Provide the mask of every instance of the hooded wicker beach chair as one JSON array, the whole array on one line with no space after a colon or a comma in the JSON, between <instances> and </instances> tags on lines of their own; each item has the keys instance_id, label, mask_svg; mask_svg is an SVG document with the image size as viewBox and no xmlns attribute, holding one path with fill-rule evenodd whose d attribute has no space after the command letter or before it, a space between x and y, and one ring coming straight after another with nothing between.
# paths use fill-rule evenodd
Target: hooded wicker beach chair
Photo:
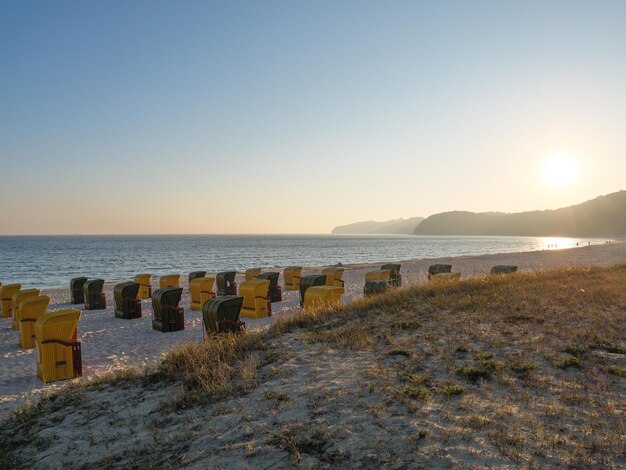
<instances>
[{"instance_id":1,"label":"hooded wicker beach chair","mask_svg":"<svg viewBox=\"0 0 626 470\"><path fill-rule=\"evenodd\" d=\"M241 322L239 318L245 297L239 296L223 296L215 299L208 300L202 307L203 317L203 321L206 333L218 333L237 332L245 329L245 323Z\"/></svg>"},{"instance_id":2,"label":"hooded wicker beach chair","mask_svg":"<svg viewBox=\"0 0 626 470\"><path fill-rule=\"evenodd\" d=\"M138 296L140 300L149 299L151 298L152 294L151 280L152 274L139 274L134 277L134 282L140 283L140 287L138 292Z\"/></svg>"},{"instance_id":3,"label":"hooded wicker beach chair","mask_svg":"<svg viewBox=\"0 0 626 470\"><path fill-rule=\"evenodd\" d=\"M204 303L211 299L215 298L215 293L213 290L215 279L213 276L207 276L194 279L189 283L190 297L190 308L195 311L202 310Z\"/></svg>"},{"instance_id":4,"label":"hooded wicker beach chair","mask_svg":"<svg viewBox=\"0 0 626 470\"><path fill-rule=\"evenodd\" d=\"M452 272L448 273L439 273L431 275L430 280L432 282L451 281L460 279L461 275L461 273L457 272Z\"/></svg>"},{"instance_id":5,"label":"hooded wicker beach chair","mask_svg":"<svg viewBox=\"0 0 626 470\"><path fill-rule=\"evenodd\" d=\"M192 281L195 279L202 278L206 276L206 271L192 271L194 272L190 272L188 276L188 288L191 284L191 280Z\"/></svg>"},{"instance_id":6,"label":"hooded wicker beach chair","mask_svg":"<svg viewBox=\"0 0 626 470\"><path fill-rule=\"evenodd\" d=\"M165 333L178 331L184 329L184 309L178 306L182 295L182 288L165 288L155 290L152 297L153 319L152 325L154 329Z\"/></svg>"},{"instance_id":7,"label":"hooded wicker beach chair","mask_svg":"<svg viewBox=\"0 0 626 470\"><path fill-rule=\"evenodd\" d=\"M344 268L338 267L330 267L322 269L321 273L326 276L326 283L325 285L329 286L340 287L344 287L343 275L344 273Z\"/></svg>"},{"instance_id":8,"label":"hooded wicker beach chair","mask_svg":"<svg viewBox=\"0 0 626 470\"><path fill-rule=\"evenodd\" d=\"M325 285L321 286L311 286L306 290L305 295L304 308L308 309L326 307L334 307L339 305L344 291L344 287L339 287Z\"/></svg>"},{"instance_id":9,"label":"hooded wicker beach chair","mask_svg":"<svg viewBox=\"0 0 626 470\"><path fill-rule=\"evenodd\" d=\"M370 271L365 274L365 282L374 281L383 281L390 282L392 273L392 269L381 269L379 270Z\"/></svg>"},{"instance_id":10,"label":"hooded wicker beach chair","mask_svg":"<svg viewBox=\"0 0 626 470\"><path fill-rule=\"evenodd\" d=\"M237 284L235 281L236 271L230 271L226 272L220 272L216 274L217 294L218 296L227 295L237 295Z\"/></svg>"},{"instance_id":11,"label":"hooded wicker beach chair","mask_svg":"<svg viewBox=\"0 0 626 470\"><path fill-rule=\"evenodd\" d=\"M114 288L115 312L114 313L116 318L129 319L141 318L142 314L141 300L139 299L138 294L140 287L139 283L132 281L128 281L116 285Z\"/></svg>"},{"instance_id":12,"label":"hooded wicker beach chair","mask_svg":"<svg viewBox=\"0 0 626 470\"><path fill-rule=\"evenodd\" d=\"M81 310L66 309L47 313L38 318L35 324L35 332L37 352L37 375L45 383L73 378L82 375L81 345L77 340L77 327L81 314Z\"/></svg>"},{"instance_id":13,"label":"hooded wicker beach chair","mask_svg":"<svg viewBox=\"0 0 626 470\"><path fill-rule=\"evenodd\" d=\"M13 314L12 299L13 295L21 289L21 284L8 284L0 288L0 318L12 318Z\"/></svg>"},{"instance_id":14,"label":"hooded wicker beach chair","mask_svg":"<svg viewBox=\"0 0 626 470\"><path fill-rule=\"evenodd\" d=\"M42 296L24 298L19 304L18 309L18 321L20 336L20 347L26 349L31 349L35 347L35 323L37 319L44 315L50 302L50 297L44 295Z\"/></svg>"},{"instance_id":15,"label":"hooded wicker beach chair","mask_svg":"<svg viewBox=\"0 0 626 470\"><path fill-rule=\"evenodd\" d=\"M452 267L452 265L448 264L435 264L428 267L428 279L431 279L431 277L438 274L447 273L451 273Z\"/></svg>"},{"instance_id":16,"label":"hooded wicker beach chair","mask_svg":"<svg viewBox=\"0 0 626 470\"><path fill-rule=\"evenodd\" d=\"M255 280L261 273L261 268L250 268L245 271L245 279L246 281L251 280Z\"/></svg>"},{"instance_id":17,"label":"hooded wicker beach chair","mask_svg":"<svg viewBox=\"0 0 626 470\"><path fill-rule=\"evenodd\" d=\"M302 267L298 266L285 267L283 271L284 283L284 287L286 291L295 291L299 290L301 277Z\"/></svg>"},{"instance_id":18,"label":"hooded wicker beach chair","mask_svg":"<svg viewBox=\"0 0 626 470\"><path fill-rule=\"evenodd\" d=\"M84 292L83 288L85 283L88 279L87 277L78 277L70 280L71 302L73 304L83 304L85 301L84 296Z\"/></svg>"},{"instance_id":19,"label":"hooded wicker beach chair","mask_svg":"<svg viewBox=\"0 0 626 470\"><path fill-rule=\"evenodd\" d=\"M13 315L12 326L14 330L19 330L19 318L18 320L19 312L19 303L23 300L29 297L35 297L40 295L40 289L22 289L14 293L12 297L12 309Z\"/></svg>"},{"instance_id":20,"label":"hooded wicker beach chair","mask_svg":"<svg viewBox=\"0 0 626 470\"><path fill-rule=\"evenodd\" d=\"M161 277L159 281L159 287L160 289L169 288L178 288L179 286L180 275L178 274L169 274L171 275L167 275L161 276Z\"/></svg>"},{"instance_id":21,"label":"hooded wicker beach chair","mask_svg":"<svg viewBox=\"0 0 626 470\"><path fill-rule=\"evenodd\" d=\"M389 281L375 280L373 281L369 281L365 283L364 290L364 295L369 296L384 293L389 287Z\"/></svg>"},{"instance_id":22,"label":"hooded wicker beach chair","mask_svg":"<svg viewBox=\"0 0 626 470\"><path fill-rule=\"evenodd\" d=\"M490 273L493 274L511 274L516 272L518 268L517 266L513 265L497 265L492 267Z\"/></svg>"},{"instance_id":23,"label":"hooded wicker beach chair","mask_svg":"<svg viewBox=\"0 0 626 470\"><path fill-rule=\"evenodd\" d=\"M300 292L300 307L304 306L305 294L307 289L313 286L321 286L325 285L326 281L326 275L316 274L308 275L301 277L299 290Z\"/></svg>"},{"instance_id":24,"label":"hooded wicker beach chair","mask_svg":"<svg viewBox=\"0 0 626 470\"><path fill-rule=\"evenodd\" d=\"M252 318L261 318L271 316L271 304L269 300L268 293L270 285L270 280L255 279L257 280L245 281L241 284L239 291L244 300L242 305L241 316Z\"/></svg>"},{"instance_id":25,"label":"hooded wicker beach chair","mask_svg":"<svg viewBox=\"0 0 626 470\"><path fill-rule=\"evenodd\" d=\"M85 310L99 310L106 309L106 301L103 289L104 283L104 279L95 279L93 280L89 280L84 283L83 288L85 303Z\"/></svg>"},{"instance_id":26,"label":"hooded wicker beach chair","mask_svg":"<svg viewBox=\"0 0 626 470\"><path fill-rule=\"evenodd\" d=\"M381 266L381 270L389 269L392 271L389 282L389 285L395 287L400 287L402 284L402 277L400 273L401 265L402 264L392 263Z\"/></svg>"},{"instance_id":27,"label":"hooded wicker beach chair","mask_svg":"<svg viewBox=\"0 0 626 470\"><path fill-rule=\"evenodd\" d=\"M258 275L257 280L270 280L269 292L268 293L270 302L282 302L282 290L279 284L279 272L266 272Z\"/></svg>"}]
</instances>

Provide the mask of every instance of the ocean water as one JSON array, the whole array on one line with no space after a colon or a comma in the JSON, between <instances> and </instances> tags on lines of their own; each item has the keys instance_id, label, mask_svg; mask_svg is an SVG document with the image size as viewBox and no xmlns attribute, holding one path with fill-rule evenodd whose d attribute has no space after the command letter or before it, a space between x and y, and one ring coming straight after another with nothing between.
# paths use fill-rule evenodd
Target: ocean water
<instances>
[{"instance_id":1,"label":"ocean water","mask_svg":"<svg viewBox=\"0 0 626 470\"><path fill-rule=\"evenodd\" d=\"M605 240L590 239L515 237L486 237L386 235L190 235L178 236L0 236L0 280L3 284L18 282L25 287L66 287L72 277L83 276L111 281L132 279L135 274L146 272L158 276L170 273L186 273L196 270L215 272L226 270L244 270L249 267L280 268L291 265L312 266L403 260L553 249L600 243Z\"/></svg>"}]
</instances>

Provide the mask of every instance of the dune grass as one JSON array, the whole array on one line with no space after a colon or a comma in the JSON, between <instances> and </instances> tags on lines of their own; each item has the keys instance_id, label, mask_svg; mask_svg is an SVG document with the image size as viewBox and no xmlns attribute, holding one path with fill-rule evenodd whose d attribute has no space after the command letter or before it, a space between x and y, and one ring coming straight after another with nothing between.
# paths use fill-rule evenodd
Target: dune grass
<instances>
[{"instance_id":1,"label":"dune grass","mask_svg":"<svg viewBox=\"0 0 626 470\"><path fill-rule=\"evenodd\" d=\"M105 386L145 386L156 383L177 384L175 397L164 402L164 412L200 407L235 396L243 396L267 382L294 353L283 344L286 337L294 334L300 348L319 346L329 354L367 354L374 365L362 373L362 387L377 396L378 414L401 406L401 415L420 417L422 424L411 436L403 436L413 445L429 441L435 450L476 441L506 463L528 467L589 466L618 467L625 463L626 425L622 411L626 408L626 326L626 265L605 268L575 268L470 278L459 281L412 286L373 297L357 299L338 308L299 312L290 317L278 319L265 331L212 337L203 342L184 345L167 352L158 368L145 372L121 372L84 386L74 385L17 410L9 420L0 424L0 468L18 468L16 451L38 437L29 431L39 419L55 410L78 403L86 392ZM270 438L267 443L287 450L296 464L307 453L296 430ZM293 394L268 390L263 393L268 402L289 403Z\"/></svg>"}]
</instances>

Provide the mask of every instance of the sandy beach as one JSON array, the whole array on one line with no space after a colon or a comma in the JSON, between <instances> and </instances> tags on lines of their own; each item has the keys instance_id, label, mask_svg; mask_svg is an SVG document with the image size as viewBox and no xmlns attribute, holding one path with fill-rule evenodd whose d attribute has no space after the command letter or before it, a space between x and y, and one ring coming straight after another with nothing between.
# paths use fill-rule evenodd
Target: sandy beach
<instances>
[{"instance_id":1,"label":"sandy beach","mask_svg":"<svg viewBox=\"0 0 626 470\"><path fill-rule=\"evenodd\" d=\"M79 326L79 339L82 343L83 379L76 380L88 380L113 370L126 367L142 368L157 362L164 350L183 343L201 341L203 337L201 312L190 310L185 272L181 278L181 285L184 289L181 305L185 310L185 331L163 334L151 328L152 314L150 300L142 301L143 315L142 319L128 320L116 319L113 314L114 304L112 293L115 282L106 282L105 287L107 310L84 311ZM462 276L484 275L496 264L516 264L520 270L533 270L569 266L611 265L626 262L626 242L614 242L606 245L588 246L563 250L545 251L402 261L402 271L404 286L426 281L427 267L434 263L451 263L454 271L461 272ZM65 382L45 385L36 377L35 350L23 350L18 347L18 333L11 329L9 319L1 319L0 327L0 413L6 412L26 398L33 396L44 390L62 386ZM297 292L283 292L283 302L273 304L273 316L258 320L242 318L251 330L265 327L275 319L291 314L298 309L299 296ZM354 265L346 266L344 277L346 288L343 303L362 294L365 273L374 268L381 264ZM50 289L43 292L52 298L50 310L75 307L69 303L69 289ZM319 267L304 268L303 274L319 272ZM243 282L243 275L238 275L237 283ZM159 279L153 279L152 284L155 289Z\"/></svg>"}]
</instances>

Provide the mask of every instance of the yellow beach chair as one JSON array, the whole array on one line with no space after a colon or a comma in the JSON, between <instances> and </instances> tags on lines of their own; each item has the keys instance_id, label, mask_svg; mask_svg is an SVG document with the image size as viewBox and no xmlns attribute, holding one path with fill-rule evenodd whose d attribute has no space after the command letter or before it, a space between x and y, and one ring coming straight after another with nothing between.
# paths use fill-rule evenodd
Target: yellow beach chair
<instances>
[{"instance_id":1,"label":"yellow beach chair","mask_svg":"<svg viewBox=\"0 0 626 470\"><path fill-rule=\"evenodd\" d=\"M169 288L178 288L179 286L180 275L178 274L172 274L170 275L166 275L161 277L159 281L159 287L160 289Z\"/></svg>"},{"instance_id":2,"label":"yellow beach chair","mask_svg":"<svg viewBox=\"0 0 626 470\"><path fill-rule=\"evenodd\" d=\"M305 291L304 308L307 309L325 307L334 307L339 305L344 291L343 287L330 286L326 285L324 286L311 286Z\"/></svg>"},{"instance_id":3,"label":"yellow beach chair","mask_svg":"<svg viewBox=\"0 0 626 470\"><path fill-rule=\"evenodd\" d=\"M12 307L13 317L12 326L14 330L19 330L19 320L17 319L17 315L19 304L21 301L29 297L35 297L40 295L40 289L22 289L14 293L12 297Z\"/></svg>"},{"instance_id":4,"label":"yellow beach chair","mask_svg":"<svg viewBox=\"0 0 626 470\"><path fill-rule=\"evenodd\" d=\"M286 291L295 291L299 290L300 286L300 282L302 270L302 267L298 266L285 267L283 273L285 283L284 287Z\"/></svg>"},{"instance_id":5,"label":"yellow beach chair","mask_svg":"<svg viewBox=\"0 0 626 470\"><path fill-rule=\"evenodd\" d=\"M140 287L138 293L138 299L142 300L151 298L152 294L151 280L152 274L139 274L134 277L134 282L140 283Z\"/></svg>"},{"instance_id":6,"label":"yellow beach chair","mask_svg":"<svg viewBox=\"0 0 626 470\"><path fill-rule=\"evenodd\" d=\"M213 289L215 277L211 276L197 278L192 280L189 285L190 297L190 306L191 310L202 310L204 303L211 299L215 298L215 293Z\"/></svg>"},{"instance_id":7,"label":"yellow beach chair","mask_svg":"<svg viewBox=\"0 0 626 470\"><path fill-rule=\"evenodd\" d=\"M391 268L390 269L378 270L367 272L365 276L365 282L376 281L385 281L389 282L391 278L392 272Z\"/></svg>"},{"instance_id":8,"label":"yellow beach chair","mask_svg":"<svg viewBox=\"0 0 626 470\"><path fill-rule=\"evenodd\" d=\"M245 271L245 279L246 281L251 280L255 280L261 273L261 268L250 268Z\"/></svg>"},{"instance_id":9,"label":"yellow beach chair","mask_svg":"<svg viewBox=\"0 0 626 470\"><path fill-rule=\"evenodd\" d=\"M31 349L35 347L35 321L45 314L50 302L50 297L43 295L44 296L28 297L20 302L17 310L17 314L20 336L20 347L26 349Z\"/></svg>"},{"instance_id":10,"label":"yellow beach chair","mask_svg":"<svg viewBox=\"0 0 626 470\"><path fill-rule=\"evenodd\" d=\"M37 375L45 383L54 381L70 379L82 375L82 365L80 343L76 341L78 322L81 316L81 310L65 309L44 314L35 322L35 332L37 352Z\"/></svg>"},{"instance_id":11,"label":"yellow beach chair","mask_svg":"<svg viewBox=\"0 0 626 470\"><path fill-rule=\"evenodd\" d=\"M13 310L12 305L12 299L13 295L21 289L21 284L10 284L4 286L0 288L0 310L1 308L0 317L3 318L11 318Z\"/></svg>"},{"instance_id":12,"label":"yellow beach chair","mask_svg":"<svg viewBox=\"0 0 626 470\"><path fill-rule=\"evenodd\" d=\"M344 268L334 267L330 267L322 270L320 274L326 275L326 286L344 287L344 282L342 278L344 273Z\"/></svg>"},{"instance_id":13,"label":"yellow beach chair","mask_svg":"<svg viewBox=\"0 0 626 470\"><path fill-rule=\"evenodd\" d=\"M271 315L271 304L269 300L268 293L270 285L270 280L251 280L249 281L245 281L240 285L239 294L244 298L241 312L241 316L252 318L263 318Z\"/></svg>"}]
</instances>

